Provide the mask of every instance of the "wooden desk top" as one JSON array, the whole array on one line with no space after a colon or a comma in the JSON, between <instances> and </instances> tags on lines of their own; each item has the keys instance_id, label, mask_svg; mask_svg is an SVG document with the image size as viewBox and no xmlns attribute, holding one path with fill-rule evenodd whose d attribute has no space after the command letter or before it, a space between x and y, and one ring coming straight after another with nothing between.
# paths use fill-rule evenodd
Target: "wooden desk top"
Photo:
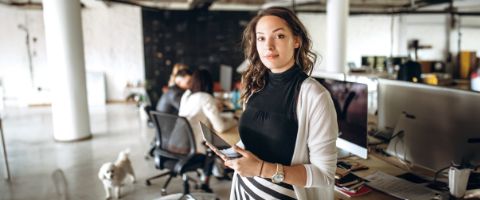
<instances>
[{"instance_id":1,"label":"wooden desk top","mask_svg":"<svg viewBox=\"0 0 480 200\"><path fill-rule=\"evenodd\" d=\"M349 162L356 162L369 167L368 170L359 171L355 173L357 175L361 177L365 177L377 171L381 171L394 176L399 175L406 172L406 171L391 164L381 159L376 156L369 155L368 159L363 159L356 157L352 157L345 159L339 159L341 160L345 160ZM382 192L371 189L373 191L363 196L353 197L350 198L340 193L335 191L335 200L353 199L357 200L395 200L399 199Z\"/></svg>"},{"instance_id":2,"label":"wooden desk top","mask_svg":"<svg viewBox=\"0 0 480 200\"><path fill-rule=\"evenodd\" d=\"M238 128L238 123L237 125L223 132L221 132L219 136L231 145L233 145L237 143L240 139ZM237 110L233 113L229 112L226 112L221 114L225 114L229 117L226 118L231 118L236 117L234 118L239 119L243 111L241 110Z\"/></svg>"},{"instance_id":3,"label":"wooden desk top","mask_svg":"<svg viewBox=\"0 0 480 200\"><path fill-rule=\"evenodd\" d=\"M240 141L240 138L238 130L238 126L234 126L226 131L222 132L219 136L231 145L233 145Z\"/></svg>"},{"instance_id":4,"label":"wooden desk top","mask_svg":"<svg viewBox=\"0 0 480 200\"><path fill-rule=\"evenodd\" d=\"M344 160L348 162L356 162L369 167L369 169L361 171L355 172L355 174L361 177L365 177L378 171L382 171L388 174L396 176L400 174L405 173L405 170L397 167L381 159L376 156L369 155L367 159L363 159L356 157L350 157L346 159L339 159ZM335 200L352 199L356 199L361 200L365 199L372 200L393 200L399 198L394 197L382 192L372 189L372 192L362 196L354 197L348 197L336 191L335 192Z\"/></svg>"},{"instance_id":5,"label":"wooden desk top","mask_svg":"<svg viewBox=\"0 0 480 200\"><path fill-rule=\"evenodd\" d=\"M369 151L368 159L362 159L354 156L344 159L338 159L340 160L344 160L348 162L356 162L369 167L369 170L359 171L355 172L355 174L361 177L365 177L376 172L377 171L381 171L385 173L393 176L397 176L407 172L412 172L419 175L434 177L434 172L419 167L413 166L408 166L404 165L397 160L393 157L387 157L383 155L373 152ZM394 197L382 192L377 191L372 188L372 192L362 196L355 197L349 198L338 192L335 192L335 199L338 200L348 199L363 200L375 200L379 199L384 200L397 200L398 198ZM438 177L437 181L438 180L445 181L445 177Z\"/></svg>"}]
</instances>

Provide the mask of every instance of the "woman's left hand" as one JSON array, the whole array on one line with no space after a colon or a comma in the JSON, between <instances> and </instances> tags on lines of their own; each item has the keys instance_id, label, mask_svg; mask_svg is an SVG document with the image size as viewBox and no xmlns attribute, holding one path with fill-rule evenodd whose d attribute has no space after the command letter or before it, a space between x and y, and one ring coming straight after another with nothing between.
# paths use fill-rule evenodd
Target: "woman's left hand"
<instances>
[{"instance_id":1,"label":"woman's left hand","mask_svg":"<svg viewBox=\"0 0 480 200\"><path fill-rule=\"evenodd\" d=\"M261 166L263 161L261 160L251 152L234 145L233 148L235 151L242 155L242 157L240 158L228 160L225 161L225 165L233 169L240 175L244 177L260 176L261 171Z\"/></svg>"}]
</instances>

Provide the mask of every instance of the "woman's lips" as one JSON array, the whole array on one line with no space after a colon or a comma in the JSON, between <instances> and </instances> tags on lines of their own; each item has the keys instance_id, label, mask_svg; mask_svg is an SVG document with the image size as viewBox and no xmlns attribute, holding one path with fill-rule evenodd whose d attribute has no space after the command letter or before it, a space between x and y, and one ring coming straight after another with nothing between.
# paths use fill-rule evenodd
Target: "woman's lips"
<instances>
[{"instance_id":1,"label":"woman's lips","mask_svg":"<svg viewBox=\"0 0 480 200\"><path fill-rule=\"evenodd\" d=\"M272 60L278 57L278 55L267 55L263 57L267 58L265 59Z\"/></svg>"}]
</instances>

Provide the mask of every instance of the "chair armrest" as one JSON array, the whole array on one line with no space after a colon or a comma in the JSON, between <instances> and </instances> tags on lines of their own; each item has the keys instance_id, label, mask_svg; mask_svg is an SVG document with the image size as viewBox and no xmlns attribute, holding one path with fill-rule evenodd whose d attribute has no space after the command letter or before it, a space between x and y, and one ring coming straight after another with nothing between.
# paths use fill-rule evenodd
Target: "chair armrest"
<instances>
[{"instance_id":1,"label":"chair armrest","mask_svg":"<svg viewBox=\"0 0 480 200\"><path fill-rule=\"evenodd\" d=\"M187 157L184 155L172 153L162 150L158 149L157 148L154 152L154 156L159 156L173 159L177 159L181 160Z\"/></svg>"},{"instance_id":2,"label":"chair armrest","mask_svg":"<svg viewBox=\"0 0 480 200\"><path fill-rule=\"evenodd\" d=\"M179 162L177 162L174 168L174 172L177 174L181 174L182 169L183 169L188 162L196 155L194 154L189 154L188 156L179 160Z\"/></svg>"}]
</instances>

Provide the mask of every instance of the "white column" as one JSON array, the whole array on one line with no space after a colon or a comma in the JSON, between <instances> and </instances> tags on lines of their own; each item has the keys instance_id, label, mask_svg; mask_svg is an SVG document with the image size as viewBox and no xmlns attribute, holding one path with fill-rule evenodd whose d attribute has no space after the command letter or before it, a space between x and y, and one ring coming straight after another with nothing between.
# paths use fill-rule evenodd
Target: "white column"
<instances>
[{"instance_id":1,"label":"white column","mask_svg":"<svg viewBox=\"0 0 480 200\"><path fill-rule=\"evenodd\" d=\"M48 64L51 70L52 104L53 132L55 141L74 141L89 138L91 137L90 129L86 87L86 77L84 56L80 1L78 0L43 0L43 6Z\"/></svg>"},{"instance_id":2,"label":"white column","mask_svg":"<svg viewBox=\"0 0 480 200\"><path fill-rule=\"evenodd\" d=\"M346 64L346 45L347 27L347 23L349 12L349 0L327 0L327 34L326 67L326 72L344 73Z\"/></svg>"},{"instance_id":3,"label":"white column","mask_svg":"<svg viewBox=\"0 0 480 200\"><path fill-rule=\"evenodd\" d=\"M401 55L401 44L402 46L401 39L402 35L404 35L402 31L402 27L401 23L402 16L400 15L394 15L394 19L393 21L394 25L392 37L393 37L393 47L392 45L393 52L393 56L397 56Z\"/></svg>"}]
</instances>

